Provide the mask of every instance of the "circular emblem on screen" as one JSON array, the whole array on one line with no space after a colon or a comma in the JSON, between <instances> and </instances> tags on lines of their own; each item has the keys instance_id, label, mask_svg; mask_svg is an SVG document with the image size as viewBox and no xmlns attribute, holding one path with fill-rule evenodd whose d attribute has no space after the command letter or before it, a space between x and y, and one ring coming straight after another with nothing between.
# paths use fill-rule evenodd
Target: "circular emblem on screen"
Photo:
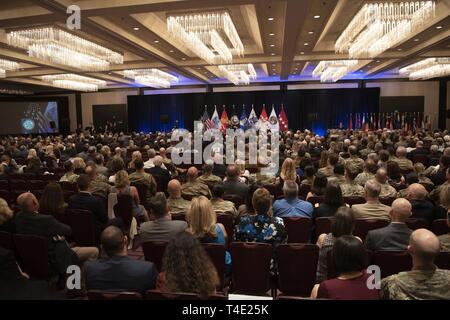
<instances>
[{"instance_id":1,"label":"circular emblem on screen","mask_svg":"<svg viewBox=\"0 0 450 320\"><path fill-rule=\"evenodd\" d=\"M270 124L272 125L276 125L278 122L278 120L276 116L271 116L269 119Z\"/></svg>"},{"instance_id":2,"label":"circular emblem on screen","mask_svg":"<svg viewBox=\"0 0 450 320\"><path fill-rule=\"evenodd\" d=\"M235 114L233 117L232 115L231 121L232 125L237 126L235 125L239 125L240 121L239 123L239 119Z\"/></svg>"},{"instance_id":3,"label":"circular emblem on screen","mask_svg":"<svg viewBox=\"0 0 450 320\"><path fill-rule=\"evenodd\" d=\"M24 129L30 131L28 130L33 130L35 127L35 122L31 119L26 119L22 121L22 126Z\"/></svg>"}]
</instances>

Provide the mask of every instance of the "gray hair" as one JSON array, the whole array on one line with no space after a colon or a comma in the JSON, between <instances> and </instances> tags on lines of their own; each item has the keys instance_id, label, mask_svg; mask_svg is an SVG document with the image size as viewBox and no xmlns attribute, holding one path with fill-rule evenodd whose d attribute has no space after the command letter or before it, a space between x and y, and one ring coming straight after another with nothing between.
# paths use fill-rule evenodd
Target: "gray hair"
<instances>
[{"instance_id":1,"label":"gray hair","mask_svg":"<svg viewBox=\"0 0 450 320\"><path fill-rule=\"evenodd\" d=\"M283 192L286 198L293 198L297 197L298 193L298 185L295 181L287 180L288 181L284 181L283 190Z\"/></svg>"},{"instance_id":2,"label":"gray hair","mask_svg":"<svg viewBox=\"0 0 450 320\"><path fill-rule=\"evenodd\" d=\"M368 181L367 181L364 187L366 193L369 198L378 198L380 194L381 190L381 185L376 181L372 179Z\"/></svg>"}]
</instances>

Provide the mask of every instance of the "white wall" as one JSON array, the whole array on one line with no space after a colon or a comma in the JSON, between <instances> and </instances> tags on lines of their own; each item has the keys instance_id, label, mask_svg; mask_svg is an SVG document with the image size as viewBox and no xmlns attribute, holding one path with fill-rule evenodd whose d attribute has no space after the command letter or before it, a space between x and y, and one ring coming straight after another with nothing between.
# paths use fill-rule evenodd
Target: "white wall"
<instances>
[{"instance_id":1,"label":"white wall","mask_svg":"<svg viewBox=\"0 0 450 320\"><path fill-rule=\"evenodd\" d=\"M434 129L438 127L439 94L439 82L431 81L410 81L406 82L372 82L366 83L366 87L370 88L375 87L380 87L380 94L382 97L395 96L424 96L424 114L430 116L432 121L431 122Z\"/></svg>"}]
</instances>

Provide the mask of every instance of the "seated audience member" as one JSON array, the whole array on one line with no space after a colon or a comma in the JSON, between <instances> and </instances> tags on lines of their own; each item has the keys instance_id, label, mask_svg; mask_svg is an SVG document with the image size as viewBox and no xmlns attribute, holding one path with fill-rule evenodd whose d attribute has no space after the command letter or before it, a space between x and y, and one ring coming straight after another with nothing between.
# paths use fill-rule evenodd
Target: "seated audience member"
<instances>
[{"instance_id":1,"label":"seated audience member","mask_svg":"<svg viewBox=\"0 0 450 320\"><path fill-rule=\"evenodd\" d=\"M334 183L338 185L346 182L345 175L345 169L343 164L337 163L334 167L333 175L329 177L328 178L328 183Z\"/></svg>"},{"instance_id":2,"label":"seated audience member","mask_svg":"<svg viewBox=\"0 0 450 320\"><path fill-rule=\"evenodd\" d=\"M366 268L368 264L367 254L360 239L350 235L344 235L335 240L332 251L333 253L333 258L336 270L339 275L338 278L326 280L314 287L311 296L313 298L318 298L338 300L379 300L379 292L377 289L369 288L367 284L370 279L371 274L366 273Z\"/></svg>"},{"instance_id":3,"label":"seated audience member","mask_svg":"<svg viewBox=\"0 0 450 320\"><path fill-rule=\"evenodd\" d=\"M139 230L140 237L143 242L150 241L169 241L179 233L187 229L187 223L183 221L172 220L169 211L166 198L164 192L158 192L155 196L151 198L151 213L155 219L155 220L142 223Z\"/></svg>"},{"instance_id":4,"label":"seated audience member","mask_svg":"<svg viewBox=\"0 0 450 320\"><path fill-rule=\"evenodd\" d=\"M392 160L398 163L399 167L402 172L411 171L413 170L413 165L412 161L406 158L407 152L406 148L403 146L399 146L396 150L396 156Z\"/></svg>"},{"instance_id":5,"label":"seated audience member","mask_svg":"<svg viewBox=\"0 0 450 320\"><path fill-rule=\"evenodd\" d=\"M363 171L365 163L363 159L361 159L358 155L358 150L356 146L355 145L351 145L348 149L349 155L350 153L350 158L346 159L345 161L345 165L346 169L348 167L355 171L359 173Z\"/></svg>"},{"instance_id":6,"label":"seated audience member","mask_svg":"<svg viewBox=\"0 0 450 320\"><path fill-rule=\"evenodd\" d=\"M448 252L450 252L450 231L449 233L441 235L438 238L440 242L441 246L441 251ZM447 213L447 224L450 229L450 208L449 211Z\"/></svg>"},{"instance_id":7,"label":"seated audience member","mask_svg":"<svg viewBox=\"0 0 450 320\"><path fill-rule=\"evenodd\" d=\"M132 212L134 217L141 219L145 221L149 221L149 217L147 212L143 205L140 204L139 194L135 186L130 186L130 182L128 174L125 170L120 170L122 171L117 172L115 178L115 186L111 188L111 193L119 195L127 195L131 196L132 200Z\"/></svg>"},{"instance_id":8,"label":"seated audience member","mask_svg":"<svg viewBox=\"0 0 450 320\"><path fill-rule=\"evenodd\" d=\"M295 163L291 158L286 158L283 163L281 169L280 174L277 178L276 180L276 184L280 185L282 188L285 181L293 181L297 183L300 181L300 180L296 172L296 168Z\"/></svg>"},{"instance_id":9,"label":"seated audience member","mask_svg":"<svg viewBox=\"0 0 450 320\"><path fill-rule=\"evenodd\" d=\"M216 213L224 214L228 214L236 217L237 215L237 211L233 202L229 201L223 199L224 193L224 189L222 183L218 183L213 186L211 191L212 195L211 202L213 209Z\"/></svg>"},{"instance_id":10,"label":"seated audience member","mask_svg":"<svg viewBox=\"0 0 450 320\"><path fill-rule=\"evenodd\" d=\"M116 155L112 157L108 166L109 170L110 177L108 178L108 182L111 183L115 183L115 177L116 173L122 170L125 170L125 164L121 156ZM120 153L120 148L119 151Z\"/></svg>"},{"instance_id":11,"label":"seated audience member","mask_svg":"<svg viewBox=\"0 0 450 320\"><path fill-rule=\"evenodd\" d=\"M381 285L380 295L382 299L397 300L450 300L450 270L444 270L438 269L434 263L435 258L440 252L440 245L439 240L432 232L425 229L418 229L411 234L408 251L412 258L412 262L413 266L411 271L401 272L383 279L382 278Z\"/></svg>"},{"instance_id":12,"label":"seated audience member","mask_svg":"<svg viewBox=\"0 0 450 320\"><path fill-rule=\"evenodd\" d=\"M359 173L355 180L356 183L362 186L364 186L366 182L374 178L378 168L377 164L371 159L367 159L364 164L364 171L361 173Z\"/></svg>"},{"instance_id":13,"label":"seated audience member","mask_svg":"<svg viewBox=\"0 0 450 320\"><path fill-rule=\"evenodd\" d=\"M334 153L330 153L328 156L327 162L325 167L319 169L318 172L318 173L322 174L327 178L333 175L334 167L338 162L339 161L339 157L338 155Z\"/></svg>"},{"instance_id":14,"label":"seated audience member","mask_svg":"<svg viewBox=\"0 0 450 320\"><path fill-rule=\"evenodd\" d=\"M402 189L397 192L397 197L400 198L406 198L408 193L408 188L413 184L418 184L419 182L419 180L418 175L414 172L410 172L412 173L408 173L405 177L405 184L406 188Z\"/></svg>"},{"instance_id":15,"label":"seated audience member","mask_svg":"<svg viewBox=\"0 0 450 320\"><path fill-rule=\"evenodd\" d=\"M147 186L147 192L146 199L140 199L148 204L151 198L151 197L155 195L157 190L157 185L155 180L152 175L144 171L144 164L142 159L135 159L134 164L135 172L129 175L129 179L131 184L143 184Z\"/></svg>"},{"instance_id":16,"label":"seated audience member","mask_svg":"<svg viewBox=\"0 0 450 320\"><path fill-rule=\"evenodd\" d=\"M198 181L205 184L209 187L212 188L216 183L220 183L223 182L221 178L213 174L212 173L214 166L214 164L212 160L207 160L203 167L202 174L202 175L197 178L197 182Z\"/></svg>"},{"instance_id":17,"label":"seated audience member","mask_svg":"<svg viewBox=\"0 0 450 320\"><path fill-rule=\"evenodd\" d=\"M107 254L107 259L98 261L86 262L84 266L85 274L85 283L88 290L122 291L137 292L143 294L148 290L155 289L158 273L153 263L145 261L136 260L128 257L128 239L119 228L113 226L109 226L101 233L101 242L102 250Z\"/></svg>"},{"instance_id":18,"label":"seated audience member","mask_svg":"<svg viewBox=\"0 0 450 320\"><path fill-rule=\"evenodd\" d=\"M214 164L212 174L213 174L220 177L225 177L226 175L227 166L223 163L223 156L220 155L220 153L215 153L213 157Z\"/></svg>"},{"instance_id":19,"label":"seated audience member","mask_svg":"<svg viewBox=\"0 0 450 320\"><path fill-rule=\"evenodd\" d=\"M96 167L97 173L102 175L106 177L108 177L108 169L105 165L104 167L104 156L101 154L96 154L94 157L93 161L94 161Z\"/></svg>"},{"instance_id":20,"label":"seated audience member","mask_svg":"<svg viewBox=\"0 0 450 320\"><path fill-rule=\"evenodd\" d=\"M435 144L434 144L430 146L430 152L428 155L429 160L431 165L435 165L435 164L439 163L440 157L442 156L442 152L439 150L439 146Z\"/></svg>"},{"instance_id":21,"label":"seated audience member","mask_svg":"<svg viewBox=\"0 0 450 320\"><path fill-rule=\"evenodd\" d=\"M144 168L147 169L152 168L155 166L154 161L157 154L155 149L150 149L147 151L148 159L145 163L144 161ZM165 169L166 169L165 165L161 165L162 168Z\"/></svg>"},{"instance_id":22,"label":"seated audience member","mask_svg":"<svg viewBox=\"0 0 450 320\"><path fill-rule=\"evenodd\" d=\"M26 173L38 175L43 173L43 169L41 160L37 157L35 157L28 159L28 161L27 166L23 168L23 172Z\"/></svg>"},{"instance_id":23,"label":"seated audience member","mask_svg":"<svg viewBox=\"0 0 450 320\"><path fill-rule=\"evenodd\" d=\"M271 196L268 190L264 188L259 188L254 193L252 199L252 204L256 214L254 215L243 215L236 227L235 235L236 241L249 242L262 242L277 245L286 242L287 234L282 218L270 216L269 212L271 205Z\"/></svg>"},{"instance_id":24,"label":"seated audience member","mask_svg":"<svg viewBox=\"0 0 450 320\"><path fill-rule=\"evenodd\" d=\"M365 246L368 250L375 251L402 251L406 250L408 245L410 236L412 232L404 222L411 216L412 207L410 202L404 198L400 198L393 201L391 208L391 223L386 227L369 231L365 240Z\"/></svg>"},{"instance_id":25,"label":"seated audience member","mask_svg":"<svg viewBox=\"0 0 450 320\"><path fill-rule=\"evenodd\" d=\"M71 197L68 202L68 208L73 209L90 210L93 214L96 230L97 235L99 235L105 227L108 221L108 217L107 212L104 201L100 198L92 195L91 190L91 181L88 175L83 174L78 178L77 183L79 192Z\"/></svg>"},{"instance_id":26,"label":"seated audience member","mask_svg":"<svg viewBox=\"0 0 450 320\"><path fill-rule=\"evenodd\" d=\"M312 186L314 178L315 171L313 166L309 165L310 166L306 166L303 172L304 172L305 179L302 180L300 184L301 185L307 185Z\"/></svg>"},{"instance_id":27,"label":"seated audience member","mask_svg":"<svg viewBox=\"0 0 450 320\"><path fill-rule=\"evenodd\" d=\"M170 173L165 167L163 163L163 160L161 156L155 156L153 160L153 164L155 165L146 171L151 174L153 177L157 176L161 178L162 188L164 191L167 187L167 185L171 178Z\"/></svg>"},{"instance_id":28,"label":"seated audience member","mask_svg":"<svg viewBox=\"0 0 450 320\"><path fill-rule=\"evenodd\" d=\"M276 200L273 205L273 211L274 215L281 218L296 217L301 217L312 218L314 209L311 203L302 200L298 198L298 185L295 181L291 180L284 181L283 189L284 199Z\"/></svg>"},{"instance_id":29,"label":"seated audience member","mask_svg":"<svg viewBox=\"0 0 450 320\"><path fill-rule=\"evenodd\" d=\"M362 220L377 219L386 220L390 221L390 212L391 208L379 202L379 196L381 191L381 187L379 183L374 180L369 180L365 185L365 194L366 204L357 204L352 206L353 211L355 220Z\"/></svg>"},{"instance_id":30,"label":"seated audience member","mask_svg":"<svg viewBox=\"0 0 450 320\"><path fill-rule=\"evenodd\" d=\"M244 215L255 215L256 213L253 207L252 200L253 195L255 191L259 188L260 188L260 185L256 184L251 184L249 187L249 191L248 195L245 199L245 204L240 205L238 209L238 216L240 217Z\"/></svg>"},{"instance_id":31,"label":"seated audience member","mask_svg":"<svg viewBox=\"0 0 450 320\"><path fill-rule=\"evenodd\" d=\"M388 179L388 184L390 185L397 190L398 190L402 189L407 187L406 186L405 178L402 174L400 170L400 168L397 162L393 161L388 161L386 170Z\"/></svg>"},{"instance_id":32,"label":"seated audience member","mask_svg":"<svg viewBox=\"0 0 450 320\"><path fill-rule=\"evenodd\" d=\"M179 181L180 180L172 179L168 184L167 191L169 195L168 200L167 198L167 203L169 210L169 212L174 213L186 213L190 206L190 201L183 199L181 195L181 185Z\"/></svg>"},{"instance_id":33,"label":"seated audience member","mask_svg":"<svg viewBox=\"0 0 450 320\"><path fill-rule=\"evenodd\" d=\"M379 160L377 164L378 168L382 168L387 169L387 163L389 160L390 156L389 151L388 151L384 149L378 152L379 158Z\"/></svg>"},{"instance_id":34,"label":"seated audience member","mask_svg":"<svg viewBox=\"0 0 450 320\"><path fill-rule=\"evenodd\" d=\"M418 162L414 164L414 171L417 175L419 180L420 185L421 184L429 191L434 187L434 183L424 174L425 168L423 164L419 162Z\"/></svg>"},{"instance_id":35,"label":"seated audience member","mask_svg":"<svg viewBox=\"0 0 450 320\"><path fill-rule=\"evenodd\" d=\"M78 175L84 174L84 172L86 165L85 161L81 157L77 157L73 159L74 173Z\"/></svg>"},{"instance_id":36,"label":"seated audience member","mask_svg":"<svg viewBox=\"0 0 450 320\"><path fill-rule=\"evenodd\" d=\"M66 182L75 183L77 180L79 176L79 175L74 173L74 165L72 161L68 160L64 163L65 174L61 177L59 181L62 182Z\"/></svg>"},{"instance_id":37,"label":"seated audience member","mask_svg":"<svg viewBox=\"0 0 450 320\"><path fill-rule=\"evenodd\" d=\"M226 176L226 180L223 184L224 190L226 195L236 195L245 198L248 194L248 185L247 185L240 180L240 173L239 168L235 165L230 165L227 167Z\"/></svg>"},{"instance_id":38,"label":"seated audience member","mask_svg":"<svg viewBox=\"0 0 450 320\"><path fill-rule=\"evenodd\" d=\"M65 239L67 237L71 235L72 231L70 226L60 223L52 216L39 214L39 203L35 196L31 193L27 192L20 195L17 199L17 203L21 211L15 216L16 232L22 234L27 234L41 236L48 240L49 260L50 264L57 270L58 274L65 274L68 266L72 264L76 264L78 261L83 262L90 259L97 259L99 252L97 248L93 247L76 247L70 248Z\"/></svg>"},{"instance_id":39,"label":"seated audience member","mask_svg":"<svg viewBox=\"0 0 450 320\"><path fill-rule=\"evenodd\" d=\"M211 194L210 190L207 185L199 181L198 180L198 170L194 167L190 167L187 172L186 177L187 182L181 186L181 192L182 196L185 196L191 198L200 196L204 196L209 199L211 198Z\"/></svg>"},{"instance_id":40,"label":"seated audience member","mask_svg":"<svg viewBox=\"0 0 450 320\"><path fill-rule=\"evenodd\" d=\"M45 188L39 201L39 212L42 214L52 215L56 218L64 216L66 210L68 206L64 199L63 191L61 187L58 183L54 182L50 182Z\"/></svg>"},{"instance_id":41,"label":"seated audience member","mask_svg":"<svg viewBox=\"0 0 450 320\"><path fill-rule=\"evenodd\" d=\"M447 170L447 176L446 174L447 179L446 182L440 185L438 185L431 191L429 195L431 200L432 200L436 203L440 203L440 198L442 189L443 189L450 185L450 166Z\"/></svg>"},{"instance_id":42,"label":"seated audience member","mask_svg":"<svg viewBox=\"0 0 450 320\"><path fill-rule=\"evenodd\" d=\"M412 159L413 158L417 155L427 155L430 153L429 150L426 149L425 150L423 141L417 141L416 144L416 148L409 153Z\"/></svg>"},{"instance_id":43,"label":"seated audience member","mask_svg":"<svg viewBox=\"0 0 450 320\"><path fill-rule=\"evenodd\" d=\"M435 209L435 219L445 219L447 211L450 209L450 184L446 185L444 185L441 189L439 197L439 204Z\"/></svg>"},{"instance_id":44,"label":"seated audience member","mask_svg":"<svg viewBox=\"0 0 450 320\"><path fill-rule=\"evenodd\" d=\"M97 173L96 167L93 165L90 165L86 166L85 172L89 177L91 180L91 191L93 195L100 197L107 200L111 187L107 181L106 177L102 175Z\"/></svg>"},{"instance_id":45,"label":"seated audience member","mask_svg":"<svg viewBox=\"0 0 450 320\"><path fill-rule=\"evenodd\" d=\"M9 208L8 203L2 198L0 198L0 231L3 231L11 233L15 233L16 230L15 225L14 219L14 215L13 211Z\"/></svg>"},{"instance_id":46,"label":"seated audience member","mask_svg":"<svg viewBox=\"0 0 450 320\"><path fill-rule=\"evenodd\" d=\"M364 188L357 183L355 181L356 176L357 178L358 172L354 167L348 166L345 171L345 175L346 181L345 183L340 184L341 191L343 197L358 196L363 197L364 195Z\"/></svg>"},{"instance_id":47,"label":"seated audience member","mask_svg":"<svg viewBox=\"0 0 450 320\"><path fill-rule=\"evenodd\" d=\"M14 159L10 159L12 158L8 155L5 154L1 156L1 164L0 164L3 168L3 172L8 175L15 173L19 170L19 169Z\"/></svg>"},{"instance_id":48,"label":"seated audience member","mask_svg":"<svg viewBox=\"0 0 450 320\"><path fill-rule=\"evenodd\" d=\"M394 198L398 195L396 189L391 186L388 182L387 172L385 168L381 168L377 170L375 177L375 181L380 184L381 191L379 196L384 198L385 197Z\"/></svg>"},{"instance_id":49,"label":"seated audience member","mask_svg":"<svg viewBox=\"0 0 450 320\"><path fill-rule=\"evenodd\" d=\"M196 237L187 232L182 232L176 237L172 238L167 247L163 258L162 271L158 276L157 289L166 292L171 292L196 293L203 296L207 296L215 293L220 281L216 270L208 255Z\"/></svg>"},{"instance_id":50,"label":"seated audience member","mask_svg":"<svg viewBox=\"0 0 450 320\"><path fill-rule=\"evenodd\" d=\"M335 183L328 183L325 193L324 200L319 206L315 208L314 215L315 218L324 217L329 217L334 216L338 208L345 205L342 195L341 188Z\"/></svg>"},{"instance_id":51,"label":"seated audience member","mask_svg":"<svg viewBox=\"0 0 450 320\"><path fill-rule=\"evenodd\" d=\"M337 211L331 224L331 232L328 234L322 234L318 236L317 244L320 250L319 255L316 278L316 283L320 283L327 279L328 267L327 260L328 252L332 250L335 240L341 236L346 235L352 235L354 227L354 222L353 213L351 209L347 207L340 207Z\"/></svg>"},{"instance_id":52,"label":"seated audience member","mask_svg":"<svg viewBox=\"0 0 450 320\"><path fill-rule=\"evenodd\" d=\"M433 183L437 186L448 182L449 181L447 168L448 170L450 167L450 152L447 156L445 152L444 153L444 154L440 159L438 168L432 172L429 176ZM450 147L445 150L449 149L448 150L450 151Z\"/></svg>"},{"instance_id":53,"label":"seated audience member","mask_svg":"<svg viewBox=\"0 0 450 320\"><path fill-rule=\"evenodd\" d=\"M8 180L9 178L8 174L6 174L4 170L4 166L0 165L0 180Z\"/></svg>"},{"instance_id":54,"label":"seated audience member","mask_svg":"<svg viewBox=\"0 0 450 320\"><path fill-rule=\"evenodd\" d=\"M129 163L128 164L128 170L127 172L131 173L135 171L135 167L134 165L135 161L140 160L142 161L142 156L141 152L137 150L138 151L133 151L131 155L131 159Z\"/></svg>"},{"instance_id":55,"label":"seated audience member","mask_svg":"<svg viewBox=\"0 0 450 320\"><path fill-rule=\"evenodd\" d=\"M435 216L435 208L432 202L427 199L428 193L423 185L418 183L412 183L408 188L406 197L410 202L412 206L412 213L411 218L417 218L426 220L430 224L434 220Z\"/></svg>"},{"instance_id":56,"label":"seated audience member","mask_svg":"<svg viewBox=\"0 0 450 320\"><path fill-rule=\"evenodd\" d=\"M308 200L308 198L313 197L324 196L325 194L326 188L328 181L326 176L318 172L317 172L314 177L313 184L310 192L306 195L306 200Z\"/></svg>"}]
</instances>

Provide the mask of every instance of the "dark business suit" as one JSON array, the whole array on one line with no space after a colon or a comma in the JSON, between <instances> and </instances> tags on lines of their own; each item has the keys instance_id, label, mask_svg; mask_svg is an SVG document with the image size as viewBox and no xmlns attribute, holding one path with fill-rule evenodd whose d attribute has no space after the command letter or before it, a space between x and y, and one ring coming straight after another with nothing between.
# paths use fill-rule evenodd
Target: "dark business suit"
<instances>
[{"instance_id":1,"label":"dark business suit","mask_svg":"<svg viewBox=\"0 0 450 320\"><path fill-rule=\"evenodd\" d=\"M77 209L88 210L93 213L96 229L96 233L99 234L103 231L108 221L108 216L106 208L104 203L102 199L96 197L89 193L85 192L78 192L69 199L68 205L70 209Z\"/></svg>"},{"instance_id":2,"label":"dark business suit","mask_svg":"<svg viewBox=\"0 0 450 320\"><path fill-rule=\"evenodd\" d=\"M179 233L187 229L188 225L185 221L171 220L171 217L168 216L154 220L142 223L139 231L140 237L143 242L150 241L169 241L173 238Z\"/></svg>"},{"instance_id":3,"label":"dark business suit","mask_svg":"<svg viewBox=\"0 0 450 320\"><path fill-rule=\"evenodd\" d=\"M226 172L227 166L223 164L214 164L212 174L217 176L222 177L226 175Z\"/></svg>"},{"instance_id":4,"label":"dark business suit","mask_svg":"<svg viewBox=\"0 0 450 320\"><path fill-rule=\"evenodd\" d=\"M130 291L144 294L147 290L155 288L158 272L152 262L134 260L126 256L115 256L109 259L100 261L89 261L84 264L85 272L85 282L88 290Z\"/></svg>"},{"instance_id":5,"label":"dark business suit","mask_svg":"<svg viewBox=\"0 0 450 320\"><path fill-rule=\"evenodd\" d=\"M246 184L239 181L231 181L227 179L223 184L224 192L225 195L234 195L239 196L243 198L247 197L249 188Z\"/></svg>"},{"instance_id":6,"label":"dark business suit","mask_svg":"<svg viewBox=\"0 0 450 320\"><path fill-rule=\"evenodd\" d=\"M435 216L435 208L432 202L428 200L410 200L410 202L412 206L412 213L411 218L418 218L426 220L430 225L433 220L434 220Z\"/></svg>"},{"instance_id":7,"label":"dark business suit","mask_svg":"<svg viewBox=\"0 0 450 320\"><path fill-rule=\"evenodd\" d=\"M167 189L167 185L170 180L170 175L169 171L160 167L156 166L153 167L145 170L148 174L149 173L155 177L156 176L160 177L162 180L162 190L166 190Z\"/></svg>"},{"instance_id":8,"label":"dark business suit","mask_svg":"<svg viewBox=\"0 0 450 320\"><path fill-rule=\"evenodd\" d=\"M365 241L365 245L367 249L374 251L401 251L406 250L409 243L410 236L412 232L407 226L406 224L400 223L392 223L387 226L383 228L372 230L367 234Z\"/></svg>"}]
</instances>

